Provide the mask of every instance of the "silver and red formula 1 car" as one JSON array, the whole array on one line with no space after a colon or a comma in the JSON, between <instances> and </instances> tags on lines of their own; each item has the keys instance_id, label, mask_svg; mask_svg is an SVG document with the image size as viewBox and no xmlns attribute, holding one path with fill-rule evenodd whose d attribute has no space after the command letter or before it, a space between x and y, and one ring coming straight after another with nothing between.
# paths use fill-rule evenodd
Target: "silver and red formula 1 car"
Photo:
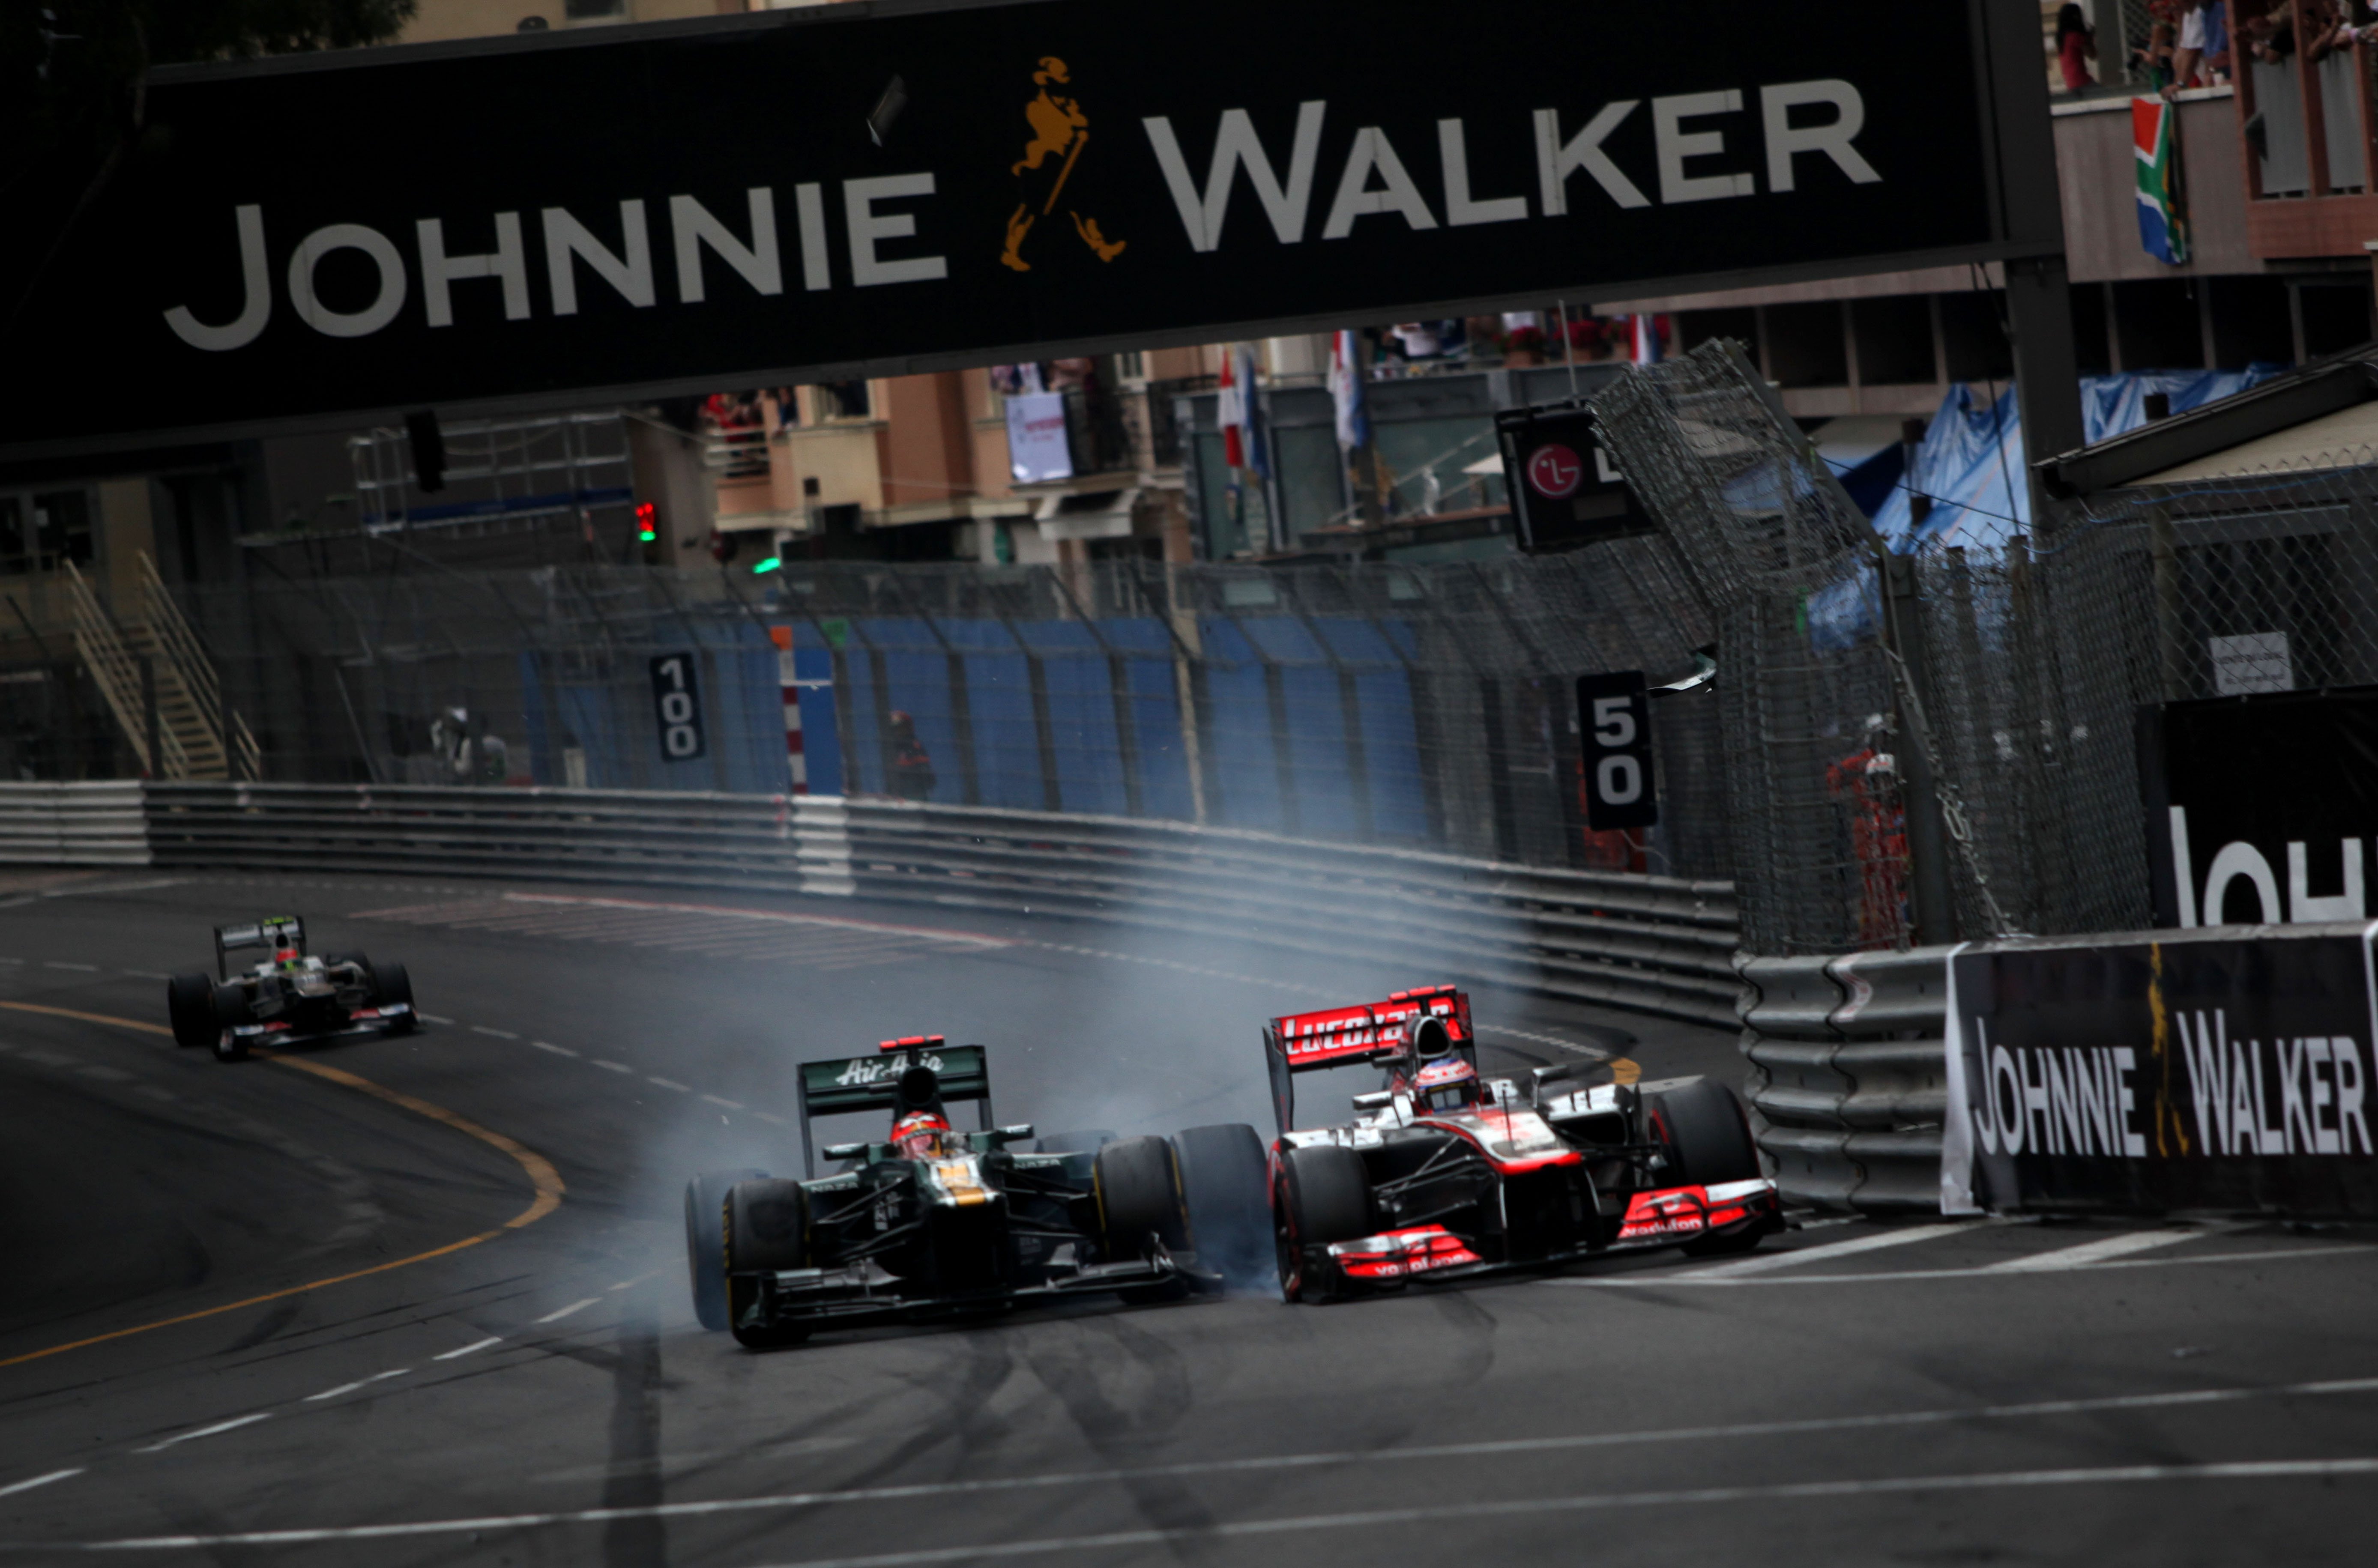
<instances>
[{"instance_id":1,"label":"silver and red formula 1 car","mask_svg":"<svg viewBox=\"0 0 2378 1568\"><path fill-rule=\"evenodd\" d=\"M1525 1083L1480 1077L1467 996L1448 985L1396 993L1382 1002L1278 1017L1267 1024L1265 1041L1280 1133L1270 1158L1279 1274L1286 1300L1325 1300L1511 1268L1545 1268L1603 1253L1672 1245L1699 1254L1747 1251L1783 1223L1775 1183L1762 1175L1743 1107L1730 1090L1708 1079L1645 1092L1626 1084L1573 1085L1592 1064L1536 1069ZM1297 1074L1365 1061L1386 1069L1384 1088L1354 1096L1355 1121L1338 1127L1296 1129L1292 1095Z\"/></svg>"}]
</instances>

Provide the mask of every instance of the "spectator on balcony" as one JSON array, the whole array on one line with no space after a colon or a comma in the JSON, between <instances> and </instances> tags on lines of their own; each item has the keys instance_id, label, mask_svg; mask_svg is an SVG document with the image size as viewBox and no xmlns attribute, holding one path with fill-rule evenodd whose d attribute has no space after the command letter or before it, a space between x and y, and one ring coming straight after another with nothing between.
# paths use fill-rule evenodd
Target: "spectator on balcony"
<instances>
[{"instance_id":1,"label":"spectator on balcony","mask_svg":"<svg viewBox=\"0 0 2378 1568\"><path fill-rule=\"evenodd\" d=\"M2279 64L2291 57L2295 49L2294 18L2292 8L2284 5L2273 6L2259 16L2246 18L2240 30L2245 34L2253 55L2266 64Z\"/></svg>"},{"instance_id":2,"label":"spectator on balcony","mask_svg":"<svg viewBox=\"0 0 2378 1568\"><path fill-rule=\"evenodd\" d=\"M2173 52L2171 24L2158 19L2152 24L2146 42L2132 51L2131 60L2132 75L2144 79L2149 85L2168 92Z\"/></svg>"},{"instance_id":3,"label":"spectator on balcony","mask_svg":"<svg viewBox=\"0 0 2378 1568\"><path fill-rule=\"evenodd\" d=\"M2093 30L2087 22L2081 6L2073 2L2062 5L2058 14L2056 42L2060 66L2065 90L2078 92L2096 83L2086 62L2096 57L2096 46Z\"/></svg>"},{"instance_id":4,"label":"spectator on balcony","mask_svg":"<svg viewBox=\"0 0 2378 1568\"><path fill-rule=\"evenodd\" d=\"M890 794L904 799L921 802L931 797L937 779L928 752L919 739L913 717L905 711L893 711L889 716L890 759L887 782Z\"/></svg>"}]
</instances>

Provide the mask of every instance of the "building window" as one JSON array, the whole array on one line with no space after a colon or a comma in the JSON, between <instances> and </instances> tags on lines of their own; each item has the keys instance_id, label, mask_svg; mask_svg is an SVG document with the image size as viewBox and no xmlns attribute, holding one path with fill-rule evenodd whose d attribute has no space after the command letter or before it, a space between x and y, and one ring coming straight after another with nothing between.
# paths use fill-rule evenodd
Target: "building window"
<instances>
[{"instance_id":1,"label":"building window","mask_svg":"<svg viewBox=\"0 0 2378 1568\"><path fill-rule=\"evenodd\" d=\"M871 416L870 385L864 379L843 382L824 383L818 387L821 401L821 412L824 419L864 419Z\"/></svg>"},{"instance_id":2,"label":"building window","mask_svg":"<svg viewBox=\"0 0 2378 1568\"><path fill-rule=\"evenodd\" d=\"M1143 352L1128 352L1115 355L1116 373L1119 381L1128 384L1143 382L1147 379L1146 357Z\"/></svg>"},{"instance_id":3,"label":"building window","mask_svg":"<svg viewBox=\"0 0 2378 1568\"><path fill-rule=\"evenodd\" d=\"M87 490L67 490L30 494L0 495L0 574L14 575L57 569L64 561L88 567L95 556L92 498Z\"/></svg>"}]
</instances>

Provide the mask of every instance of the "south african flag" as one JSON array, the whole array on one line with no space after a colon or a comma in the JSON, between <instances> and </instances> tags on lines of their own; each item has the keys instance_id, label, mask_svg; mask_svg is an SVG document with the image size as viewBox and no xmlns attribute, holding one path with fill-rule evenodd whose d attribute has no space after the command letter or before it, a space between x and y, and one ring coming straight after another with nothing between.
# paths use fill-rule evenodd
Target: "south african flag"
<instances>
[{"instance_id":1,"label":"south african flag","mask_svg":"<svg viewBox=\"0 0 2378 1568\"><path fill-rule=\"evenodd\" d=\"M2189 260L2188 231L2177 139L2177 105L2157 98L2135 98L2132 106L2139 225L2144 249L2156 258L2175 265Z\"/></svg>"}]
</instances>

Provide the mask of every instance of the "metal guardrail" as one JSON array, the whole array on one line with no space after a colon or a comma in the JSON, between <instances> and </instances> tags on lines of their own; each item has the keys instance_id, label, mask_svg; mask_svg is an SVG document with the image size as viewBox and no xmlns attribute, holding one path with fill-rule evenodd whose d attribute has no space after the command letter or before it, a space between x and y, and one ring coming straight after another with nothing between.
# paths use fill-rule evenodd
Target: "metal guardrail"
<instances>
[{"instance_id":1,"label":"metal guardrail","mask_svg":"<svg viewBox=\"0 0 2378 1568\"><path fill-rule=\"evenodd\" d=\"M683 793L196 783L148 785L148 842L159 866L491 875L870 897L1111 920L1340 957L1389 958L1427 971L1502 981L1565 998L1713 1023L1735 1018L1735 916L1730 883L1543 868L1163 821L864 800Z\"/></svg>"},{"instance_id":2,"label":"metal guardrail","mask_svg":"<svg viewBox=\"0 0 2378 1568\"><path fill-rule=\"evenodd\" d=\"M150 862L141 784L131 781L93 783L21 783L0 784L0 864L62 866L147 865Z\"/></svg>"},{"instance_id":3,"label":"metal guardrail","mask_svg":"<svg viewBox=\"0 0 2378 1568\"><path fill-rule=\"evenodd\" d=\"M1773 1159L1785 1198L1820 1207L1882 1213L1938 1212L1942 1125L1946 1111L1945 995L1947 947L1822 957L1738 959L1735 967L1746 986L1742 999L1743 1050L1754 1066L1750 1094L1759 1144Z\"/></svg>"}]
</instances>

